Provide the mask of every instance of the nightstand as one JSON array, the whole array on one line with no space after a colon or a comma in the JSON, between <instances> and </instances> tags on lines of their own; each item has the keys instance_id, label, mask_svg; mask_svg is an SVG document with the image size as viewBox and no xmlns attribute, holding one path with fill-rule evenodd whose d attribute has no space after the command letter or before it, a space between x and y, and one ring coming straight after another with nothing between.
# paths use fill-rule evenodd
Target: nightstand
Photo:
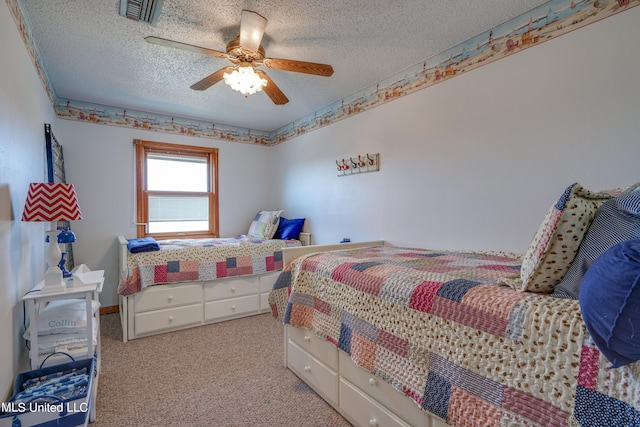
<instances>
[{"instance_id":1,"label":"nightstand","mask_svg":"<svg viewBox=\"0 0 640 427\"><path fill-rule=\"evenodd\" d=\"M86 303L86 324L87 348L79 352L66 352L77 360L95 358L95 377L91 392L94 397L91 401L90 414L90 420L95 421L95 399L100 369L100 323L99 312L93 315L93 301L97 301L104 283L104 271L88 271L73 277L65 282L65 289L60 291L52 291L45 293L40 293L45 281L40 282L21 299L27 304L30 322L30 349L29 353L31 368L33 370L39 369L48 355L40 355L38 344L38 326L36 320L40 311L49 302L59 300L84 299ZM46 366L69 362L69 358L63 354L54 354L46 360ZM93 341L93 335L94 321L97 329L96 346L90 345Z\"/></svg>"},{"instance_id":2,"label":"nightstand","mask_svg":"<svg viewBox=\"0 0 640 427\"><path fill-rule=\"evenodd\" d=\"M30 330L30 338L31 346L30 351L31 369L38 369L43 360L46 355L40 356L38 350L38 335L36 319L38 315L35 305L40 305L57 300L80 299L85 299L86 303L87 317L87 331L88 343L93 334L93 321L97 322L99 327L99 316L94 317L92 314L92 301L98 300L98 296L101 291L104 282L103 271L93 271L82 275L86 284L72 279L67 281L64 291L55 291L42 294L40 290L44 284L43 280L30 291L21 298L27 303L31 327ZM75 355L81 358L91 358L95 355L92 346L87 346L87 353ZM64 358L60 362L66 362L69 358ZM95 350L95 352L99 352L99 344ZM98 330L98 345L99 343L99 329ZM52 356L48 361L53 360Z\"/></svg>"}]
</instances>

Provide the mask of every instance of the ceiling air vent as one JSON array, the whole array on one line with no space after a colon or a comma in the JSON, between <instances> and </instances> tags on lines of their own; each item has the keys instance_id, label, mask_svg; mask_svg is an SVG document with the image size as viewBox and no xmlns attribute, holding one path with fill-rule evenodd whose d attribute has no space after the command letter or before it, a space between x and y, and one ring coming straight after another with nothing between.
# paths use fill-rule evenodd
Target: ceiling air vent
<instances>
[{"instance_id":1,"label":"ceiling air vent","mask_svg":"<svg viewBox=\"0 0 640 427\"><path fill-rule=\"evenodd\" d=\"M161 9L162 0L120 0L120 15L138 21L148 22L151 25L155 26Z\"/></svg>"}]
</instances>

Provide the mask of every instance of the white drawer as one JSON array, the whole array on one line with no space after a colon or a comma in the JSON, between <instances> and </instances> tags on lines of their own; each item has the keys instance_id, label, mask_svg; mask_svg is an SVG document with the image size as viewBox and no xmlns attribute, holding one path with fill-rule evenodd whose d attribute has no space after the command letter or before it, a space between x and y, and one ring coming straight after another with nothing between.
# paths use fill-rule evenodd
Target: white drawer
<instances>
[{"instance_id":1,"label":"white drawer","mask_svg":"<svg viewBox=\"0 0 640 427\"><path fill-rule=\"evenodd\" d=\"M142 334L168 329L178 329L187 325L202 324L202 303L197 304L167 309L146 312L135 315L135 335Z\"/></svg>"},{"instance_id":2,"label":"white drawer","mask_svg":"<svg viewBox=\"0 0 640 427\"><path fill-rule=\"evenodd\" d=\"M260 311L263 312L270 312L271 308L268 302L268 298L269 294L268 292L264 293L260 293Z\"/></svg>"},{"instance_id":3,"label":"white drawer","mask_svg":"<svg viewBox=\"0 0 640 427\"><path fill-rule=\"evenodd\" d=\"M334 345L318 337L312 332L307 329L287 326L288 339L304 350L323 362L330 368L336 371L338 370L338 350Z\"/></svg>"},{"instance_id":4,"label":"white drawer","mask_svg":"<svg viewBox=\"0 0 640 427\"><path fill-rule=\"evenodd\" d=\"M212 301L248 295L256 295L259 291L259 279L253 275L252 277L240 278L233 278L204 283L204 291L205 301Z\"/></svg>"},{"instance_id":5,"label":"white drawer","mask_svg":"<svg viewBox=\"0 0 640 427\"><path fill-rule=\"evenodd\" d=\"M385 381L374 375L359 367L350 359L349 355L343 352L339 352L340 375L346 379L365 393L399 416L411 425L418 426L425 425L425 418L429 416L426 412L420 409L417 404L408 397L398 391Z\"/></svg>"},{"instance_id":6,"label":"white drawer","mask_svg":"<svg viewBox=\"0 0 640 427\"><path fill-rule=\"evenodd\" d=\"M309 385L329 403L333 405L337 405L338 388L338 374L323 364L293 343L289 342L287 351L288 361L288 367Z\"/></svg>"},{"instance_id":7,"label":"white drawer","mask_svg":"<svg viewBox=\"0 0 640 427\"><path fill-rule=\"evenodd\" d=\"M147 288L143 291L135 295L135 310L137 313L165 308L169 308L198 303L202 302L202 289L200 285L171 284L172 285L158 285Z\"/></svg>"},{"instance_id":8,"label":"white drawer","mask_svg":"<svg viewBox=\"0 0 640 427\"><path fill-rule=\"evenodd\" d=\"M259 310L259 299L257 294L218 301L205 302L204 316L205 322L215 320L219 320L237 317L253 312L257 314Z\"/></svg>"},{"instance_id":9,"label":"white drawer","mask_svg":"<svg viewBox=\"0 0 640 427\"><path fill-rule=\"evenodd\" d=\"M267 273L260 276L260 292L267 292L267 293L271 291L276 281L280 274L280 270L279 272Z\"/></svg>"},{"instance_id":10,"label":"white drawer","mask_svg":"<svg viewBox=\"0 0 640 427\"><path fill-rule=\"evenodd\" d=\"M385 409L354 386L342 378L339 385L340 407L349 420L353 422L355 426L393 426L400 427L411 426ZM423 426L425 422L421 422L418 426Z\"/></svg>"}]
</instances>

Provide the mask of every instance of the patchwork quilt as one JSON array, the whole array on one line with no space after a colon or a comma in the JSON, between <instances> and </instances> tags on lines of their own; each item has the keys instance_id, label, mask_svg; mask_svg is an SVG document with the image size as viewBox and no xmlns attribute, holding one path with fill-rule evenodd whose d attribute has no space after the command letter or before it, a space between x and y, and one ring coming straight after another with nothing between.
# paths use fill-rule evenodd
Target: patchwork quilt
<instances>
[{"instance_id":1,"label":"patchwork quilt","mask_svg":"<svg viewBox=\"0 0 640 427\"><path fill-rule=\"evenodd\" d=\"M151 285L189 281L206 281L236 276L259 274L282 269L282 248L302 245L298 240L258 239L243 235L230 238L182 239L159 240L160 250L133 254L128 253L126 273L121 277L117 293L125 296L134 294Z\"/></svg>"},{"instance_id":2,"label":"patchwork quilt","mask_svg":"<svg viewBox=\"0 0 640 427\"><path fill-rule=\"evenodd\" d=\"M382 378L421 407L455 426L482 425L551 426L640 426L640 362L612 370L591 339L581 318L579 301L520 291L500 285L500 280L519 276L521 259L517 254L437 251L391 247L375 247L306 255L294 260L280 275L269 296L273 314L291 326L307 328L348 354L357 365Z\"/></svg>"}]
</instances>

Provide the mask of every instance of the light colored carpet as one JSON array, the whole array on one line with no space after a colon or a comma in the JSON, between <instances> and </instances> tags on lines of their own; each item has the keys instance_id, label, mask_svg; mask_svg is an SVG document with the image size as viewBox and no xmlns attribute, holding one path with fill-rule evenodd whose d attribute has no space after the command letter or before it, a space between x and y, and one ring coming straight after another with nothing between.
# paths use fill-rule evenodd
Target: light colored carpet
<instances>
[{"instance_id":1,"label":"light colored carpet","mask_svg":"<svg viewBox=\"0 0 640 427\"><path fill-rule=\"evenodd\" d=\"M97 411L95 427L124 426L350 426L348 422L283 365L283 325L269 314L254 316L135 340L122 343L119 314L101 315L102 361L97 400Z\"/></svg>"}]
</instances>

